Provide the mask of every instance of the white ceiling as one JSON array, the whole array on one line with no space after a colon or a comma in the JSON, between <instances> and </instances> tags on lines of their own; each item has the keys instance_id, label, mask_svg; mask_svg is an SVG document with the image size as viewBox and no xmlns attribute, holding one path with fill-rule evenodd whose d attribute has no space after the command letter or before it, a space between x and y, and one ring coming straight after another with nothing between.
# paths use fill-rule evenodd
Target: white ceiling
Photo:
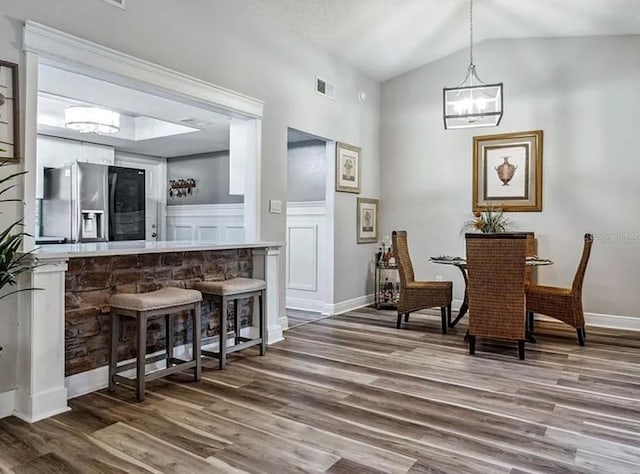
<instances>
[{"instance_id":1,"label":"white ceiling","mask_svg":"<svg viewBox=\"0 0 640 474\"><path fill-rule=\"evenodd\" d=\"M469 0L242 0L253 12L281 27L289 29L336 54L377 80L384 81L469 46ZM640 0L474 0L474 43L489 39L640 34Z\"/></svg>"},{"instance_id":2,"label":"white ceiling","mask_svg":"<svg viewBox=\"0 0 640 474\"><path fill-rule=\"evenodd\" d=\"M113 146L120 151L160 157L173 157L220 151L229 149L229 130L230 118L221 114L89 77L44 65L39 66L39 107L38 132L48 135ZM121 112L121 132L113 135L82 134L64 127L64 108L73 105L94 105ZM169 124L173 124L192 127L194 131L189 133L173 134L156 138L137 140L129 126L135 122L152 122L149 126L158 127L164 125L165 129L170 130Z\"/></svg>"}]
</instances>

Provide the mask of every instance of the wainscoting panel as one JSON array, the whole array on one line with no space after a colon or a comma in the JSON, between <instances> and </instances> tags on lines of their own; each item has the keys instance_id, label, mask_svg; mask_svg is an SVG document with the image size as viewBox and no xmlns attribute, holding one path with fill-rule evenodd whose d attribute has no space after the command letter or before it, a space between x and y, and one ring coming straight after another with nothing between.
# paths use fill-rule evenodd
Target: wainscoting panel
<instances>
[{"instance_id":1,"label":"wainscoting panel","mask_svg":"<svg viewBox=\"0 0 640 474\"><path fill-rule=\"evenodd\" d=\"M287 204L287 261L286 265L287 277L286 281L287 285L286 292L287 307L310 311L323 311L329 302L327 294L331 276L328 265L328 239L326 223L326 206L324 201L316 202L291 202Z\"/></svg>"},{"instance_id":2,"label":"wainscoting panel","mask_svg":"<svg viewBox=\"0 0 640 474\"><path fill-rule=\"evenodd\" d=\"M167 240L204 242L229 242L240 241L244 239L244 227L243 204L220 204L216 205L182 205L166 207L167 223Z\"/></svg>"},{"instance_id":3,"label":"wainscoting panel","mask_svg":"<svg viewBox=\"0 0 640 474\"><path fill-rule=\"evenodd\" d=\"M297 226L288 226L288 234L287 238L288 244L288 277L287 288L315 292L317 291L318 239L318 223L313 225Z\"/></svg>"}]
</instances>

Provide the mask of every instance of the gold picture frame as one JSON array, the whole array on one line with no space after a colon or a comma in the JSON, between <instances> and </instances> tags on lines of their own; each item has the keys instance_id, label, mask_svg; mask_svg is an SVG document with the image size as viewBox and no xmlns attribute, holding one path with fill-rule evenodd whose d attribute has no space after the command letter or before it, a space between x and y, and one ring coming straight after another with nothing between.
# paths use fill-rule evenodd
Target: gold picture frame
<instances>
[{"instance_id":1,"label":"gold picture frame","mask_svg":"<svg viewBox=\"0 0 640 474\"><path fill-rule=\"evenodd\" d=\"M357 198L357 244L372 243L378 243L379 214L379 200L370 198Z\"/></svg>"},{"instance_id":2,"label":"gold picture frame","mask_svg":"<svg viewBox=\"0 0 640 474\"><path fill-rule=\"evenodd\" d=\"M543 130L529 131L473 137L473 165L472 206L473 212L481 212L490 208L499 208L506 212L542 212L542 180Z\"/></svg>"},{"instance_id":3,"label":"gold picture frame","mask_svg":"<svg viewBox=\"0 0 640 474\"><path fill-rule=\"evenodd\" d=\"M347 192L359 194L361 191L361 148L356 146L338 142L336 145L336 191Z\"/></svg>"},{"instance_id":4,"label":"gold picture frame","mask_svg":"<svg viewBox=\"0 0 640 474\"><path fill-rule=\"evenodd\" d=\"M0 60L0 161L7 162L19 162L21 157L20 142L20 120L18 68L17 64Z\"/></svg>"}]
</instances>

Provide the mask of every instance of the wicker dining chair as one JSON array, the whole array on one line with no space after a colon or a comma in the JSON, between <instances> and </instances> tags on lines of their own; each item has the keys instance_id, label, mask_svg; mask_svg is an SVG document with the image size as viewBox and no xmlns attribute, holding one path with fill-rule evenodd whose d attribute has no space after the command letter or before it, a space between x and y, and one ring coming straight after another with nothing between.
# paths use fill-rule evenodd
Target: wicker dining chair
<instances>
[{"instance_id":1,"label":"wicker dining chair","mask_svg":"<svg viewBox=\"0 0 640 474\"><path fill-rule=\"evenodd\" d=\"M592 234L587 233L584 237L583 251L571 288L554 287L537 285L528 285L526 291L526 303L529 331L533 334L533 314L537 313L549 316L559 320L571 326L576 329L579 346L584 346L586 335L582 298L582 292L583 282L592 247L593 239Z\"/></svg>"},{"instance_id":2,"label":"wicker dining chair","mask_svg":"<svg viewBox=\"0 0 640 474\"><path fill-rule=\"evenodd\" d=\"M519 357L523 361L525 356L526 321L525 316L525 275L526 253L526 233L500 233L498 234L466 234L466 248L468 279L469 319L469 352L472 356L475 352L476 337L502 339L517 341Z\"/></svg>"},{"instance_id":3,"label":"wicker dining chair","mask_svg":"<svg viewBox=\"0 0 640 474\"><path fill-rule=\"evenodd\" d=\"M452 290L452 281L416 281L408 247L407 231L392 231L392 242L400 279L400 293L397 308L397 329L401 327L403 314L407 323L410 313L426 308L440 307L441 313L442 334L447 334L447 320L451 318Z\"/></svg>"}]
</instances>

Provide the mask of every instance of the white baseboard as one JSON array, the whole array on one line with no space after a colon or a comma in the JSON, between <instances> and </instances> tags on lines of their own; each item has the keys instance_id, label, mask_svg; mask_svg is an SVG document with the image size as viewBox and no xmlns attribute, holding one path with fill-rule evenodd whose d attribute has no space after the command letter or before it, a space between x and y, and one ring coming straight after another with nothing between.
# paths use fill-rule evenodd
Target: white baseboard
<instances>
[{"instance_id":1,"label":"white baseboard","mask_svg":"<svg viewBox=\"0 0 640 474\"><path fill-rule=\"evenodd\" d=\"M336 315L341 314L364 307L368 306L374 303L374 296L375 295L371 294L344 301L334 304L327 304L325 310L321 313L328 315Z\"/></svg>"},{"instance_id":2,"label":"white baseboard","mask_svg":"<svg viewBox=\"0 0 640 474\"><path fill-rule=\"evenodd\" d=\"M0 418L4 418L13 414L15 406L15 389L13 389L0 393Z\"/></svg>"},{"instance_id":3,"label":"white baseboard","mask_svg":"<svg viewBox=\"0 0 640 474\"><path fill-rule=\"evenodd\" d=\"M291 309L305 311L315 312L326 313L328 304L320 301L311 300L299 298L286 297L286 308Z\"/></svg>"},{"instance_id":4,"label":"white baseboard","mask_svg":"<svg viewBox=\"0 0 640 474\"><path fill-rule=\"evenodd\" d=\"M611 329L616 329L636 331L640 331L640 317L617 315L610 314L590 313L587 312L584 314L586 326L590 326ZM452 310L455 314L459 309L463 301L454 299L452 303ZM536 320L551 321L556 321L555 319L542 315L536 315Z\"/></svg>"}]
</instances>

